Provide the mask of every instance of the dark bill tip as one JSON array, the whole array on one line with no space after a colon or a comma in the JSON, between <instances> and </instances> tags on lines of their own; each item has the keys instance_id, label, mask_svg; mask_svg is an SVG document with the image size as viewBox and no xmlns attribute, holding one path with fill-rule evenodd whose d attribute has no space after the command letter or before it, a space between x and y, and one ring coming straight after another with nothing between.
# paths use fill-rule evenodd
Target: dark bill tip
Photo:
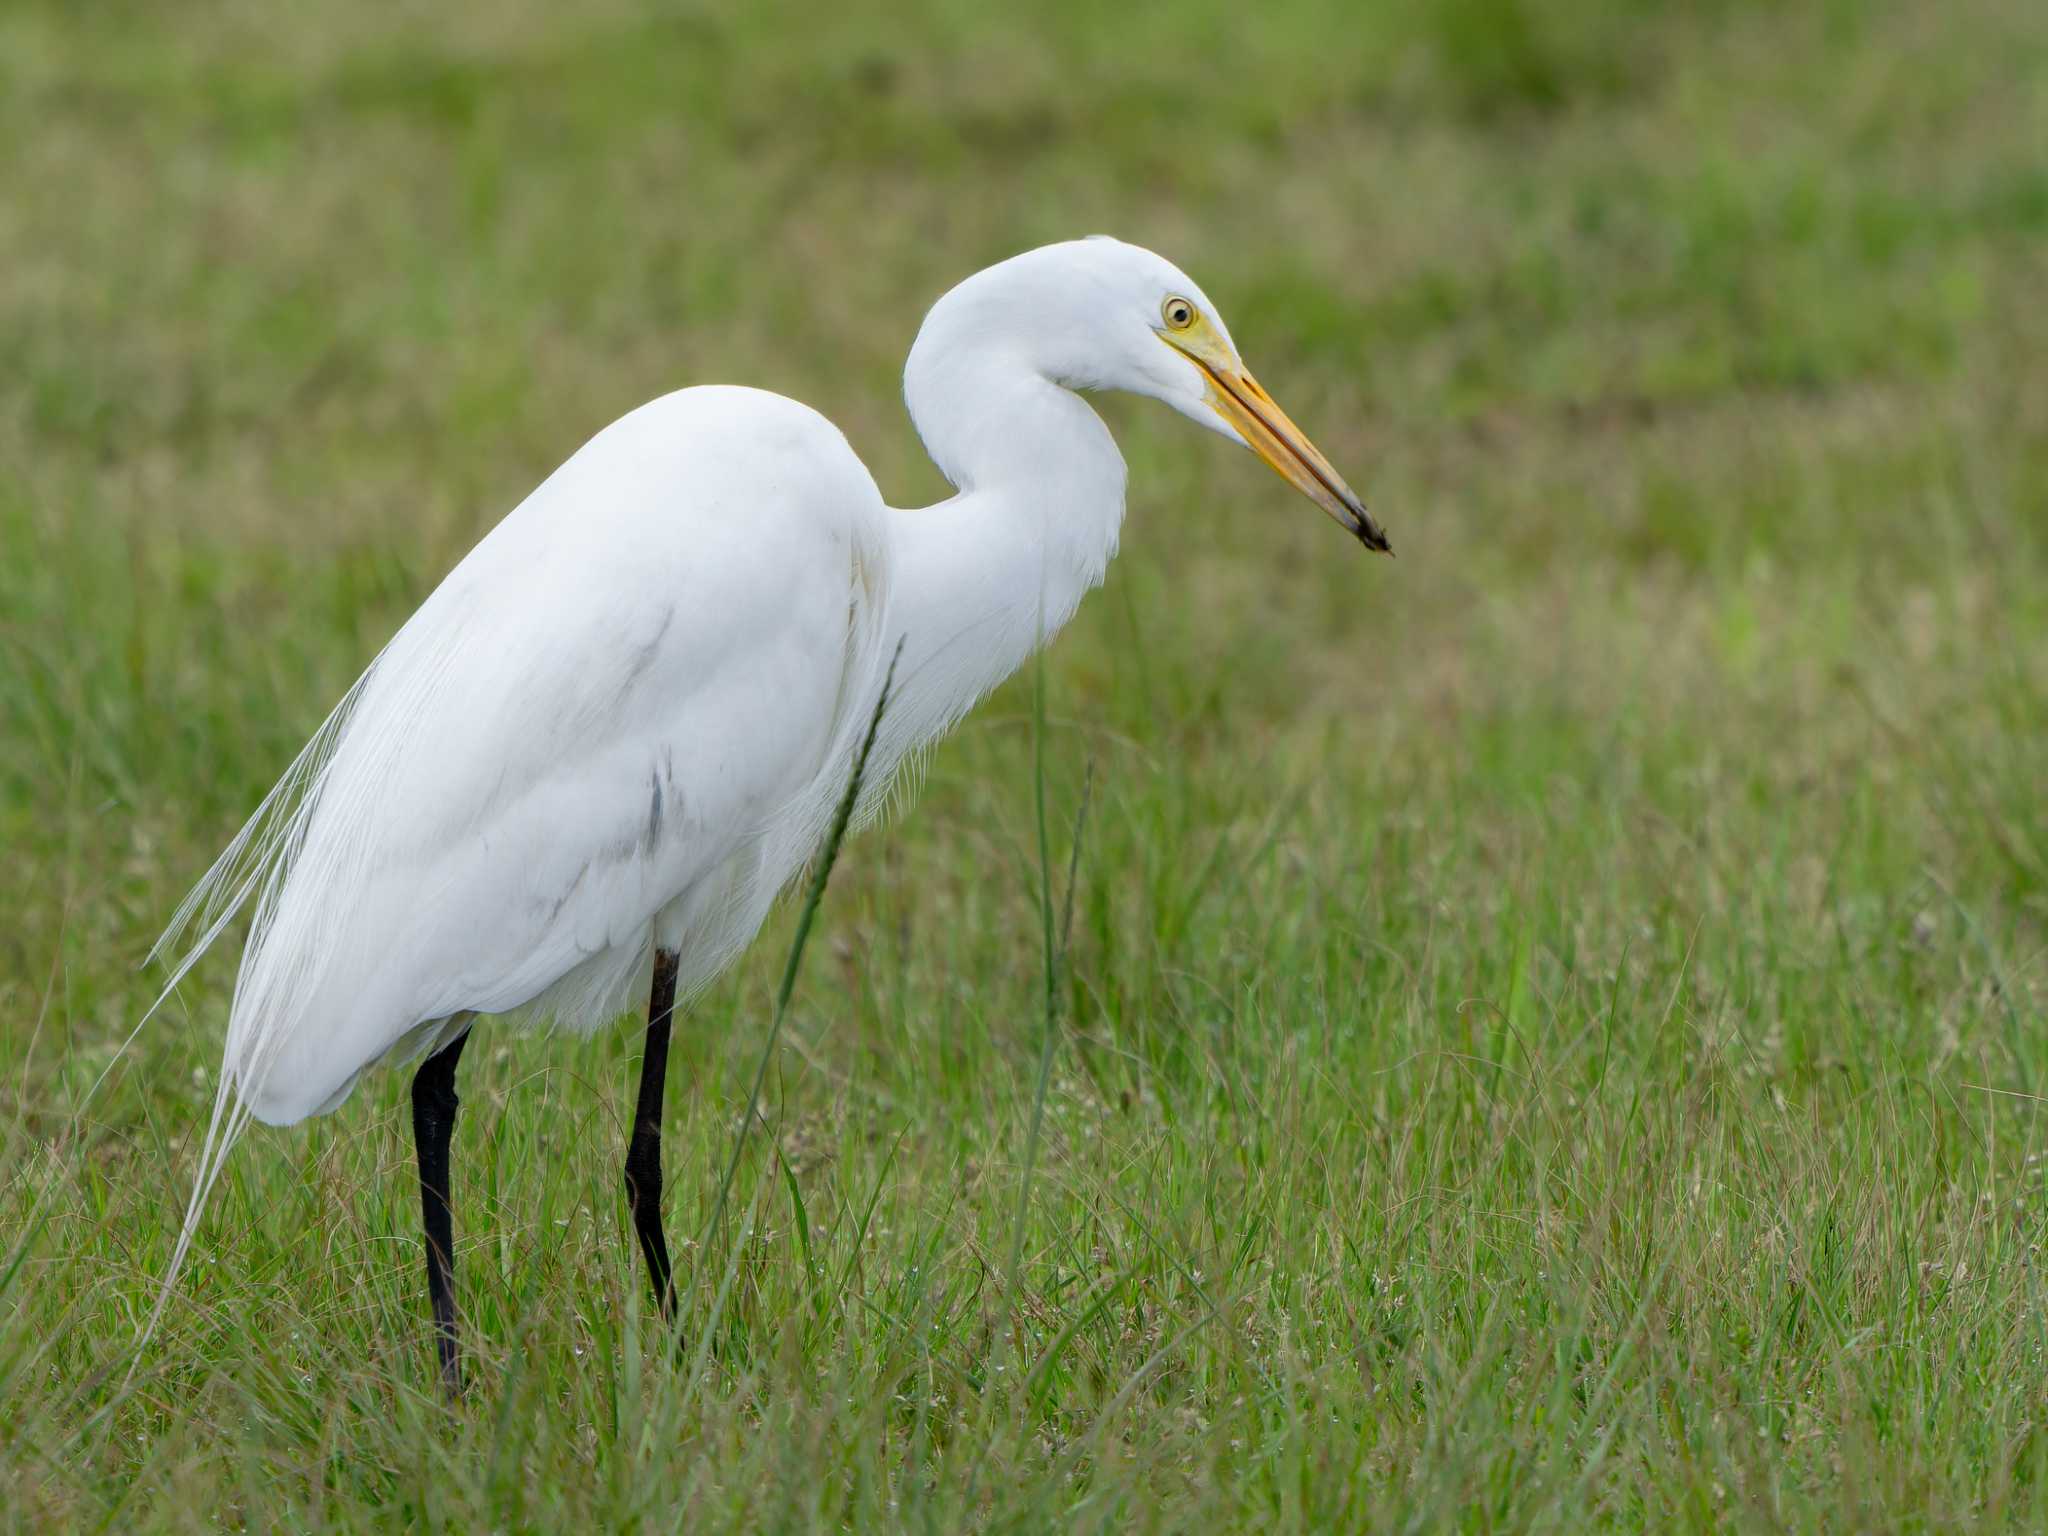
<instances>
[{"instance_id":1,"label":"dark bill tip","mask_svg":"<svg viewBox=\"0 0 2048 1536\"><path fill-rule=\"evenodd\" d=\"M1349 531L1369 550L1393 556L1394 552L1389 539L1385 532L1361 504L1353 500L1346 507L1352 519Z\"/></svg>"}]
</instances>

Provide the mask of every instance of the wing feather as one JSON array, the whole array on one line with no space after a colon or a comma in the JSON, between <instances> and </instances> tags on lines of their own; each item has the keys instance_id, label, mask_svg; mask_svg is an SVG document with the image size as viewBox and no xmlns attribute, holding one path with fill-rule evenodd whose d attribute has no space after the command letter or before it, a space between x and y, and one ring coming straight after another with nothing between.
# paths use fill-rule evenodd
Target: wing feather
<instances>
[{"instance_id":1,"label":"wing feather","mask_svg":"<svg viewBox=\"0 0 2048 1536\"><path fill-rule=\"evenodd\" d=\"M616 952L621 977L637 968L651 918L765 832L812 788L865 694L879 620L874 583L881 498L838 433L808 409L748 390L692 390L654 402L603 432L478 544L388 644L175 916L157 951L195 934L172 967L174 985L246 902L255 904L228 1030L227 1072L259 1118L282 1123L333 1105L357 1075L428 1023L464 1011L498 1013L525 1007L594 957ZM607 987L562 1021L587 1026Z\"/></svg>"},{"instance_id":2,"label":"wing feather","mask_svg":"<svg viewBox=\"0 0 2048 1536\"><path fill-rule=\"evenodd\" d=\"M876 485L836 429L808 408L755 390L683 390L638 409L599 433L481 541L367 668L174 916L151 956L177 955L151 1016L245 905L254 908L231 1007L224 1064L190 1202L143 1342L162 1316L217 1175L251 1117L282 1124L335 1106L376 1060L434 1041L465 1014L537 1007L573 1024L595 1024L618 1006L621 985L644 969L651 924L737 910L694 958L698 981L733 953L820 832L879 677L887 603L886 526Z\"/></svg>"}]
</instances>

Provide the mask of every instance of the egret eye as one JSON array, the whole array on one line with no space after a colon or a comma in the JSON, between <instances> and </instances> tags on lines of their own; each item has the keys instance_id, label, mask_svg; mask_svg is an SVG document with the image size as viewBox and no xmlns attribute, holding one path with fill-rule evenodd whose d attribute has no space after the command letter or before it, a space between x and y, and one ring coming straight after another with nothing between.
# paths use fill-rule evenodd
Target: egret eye
<instances>
[{"instance_id":1,"label":"egret eye","mask_svg":"<svg viewBox=\"0 0 2048 1536\"><path fill-rule=\"evenodd\" d=\"M1193 323L1196 313L1194 306L1185 298L1174 296L1166 299L1162 306L1162 316L1168 327L1177 330L1184 330Z\"/></svg>"}]
</instances>

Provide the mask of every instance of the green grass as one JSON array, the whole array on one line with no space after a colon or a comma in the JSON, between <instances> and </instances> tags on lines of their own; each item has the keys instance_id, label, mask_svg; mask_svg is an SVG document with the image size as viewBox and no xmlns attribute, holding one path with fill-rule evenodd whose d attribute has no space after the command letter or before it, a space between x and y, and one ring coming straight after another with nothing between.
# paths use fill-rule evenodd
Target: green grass
<instances>
[{"instance_id":1,"label":"green grass","mask_svg":"<svg viewBox=\"0 0 2048 1536\"><path fill-rule=\"evenodd\" d=\"M2030 1529L2048 1523L2048 749L2048 12L2026 0L1560 5L1528 0L1016 8L924 0L883 23L844 7L268 7L16 2L0 18L0 1530L399 1527L523 1529ZM238 1148L162 1329L122 1388L190 1184L233 973L220 956L120 1055L156 984L137 966L161 922L388 632L492 521L605 420L679 383L734 378L789 391L838 419L899 503L940 493L897 404L896 372L926 303L968 270L1030 244L1100 228L1159 247L1201 277L1264 380L1369 497L1402 554L1370 562L1256 464L1150 406L1105 402L1133 468L1125 553L1046 662L1041 813L1029 677L995 697L940 751L915 811L850 843L826 898L721 1225L706 1232L770 1020L793 912L677 1028L666 1131L686 1349L674 1360L648 1310L619 1180L638 1045L482 1035L465 1060L454 1191L474 1390L452 1415L435 1394L402 1076L381 1075L336 1116ZM1077 871L1049 1038L1044 937Z\"/></svg>"}]
</instances>

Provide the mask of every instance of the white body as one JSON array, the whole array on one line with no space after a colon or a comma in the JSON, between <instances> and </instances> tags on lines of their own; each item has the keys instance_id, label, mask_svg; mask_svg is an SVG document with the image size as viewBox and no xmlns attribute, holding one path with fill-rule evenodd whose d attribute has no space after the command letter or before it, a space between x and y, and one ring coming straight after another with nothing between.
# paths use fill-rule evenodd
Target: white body
<instances>
[{"instance_id":1,"label":"white body","mask_svg":"<svg viewBox=\"0 0 2048 1536\"><path fill-rule=\"evenodd\" d=\"M594 1028L644 998L654 943L680 952L684 987L706 980L753 936L779 887L801 867L844 784L837 770L874 700L887 609L888 525L876 485L840 435L816 413L776 395L704 387L660 398L604 429L480 542L390 642L351 696L308 793L302 834L246 954L228 1038L227 1068L255 1117L279 1125L336 1107L368 1065L434 1044L443 1021L520 1011L573 1028Z\"/></svg>"},{"instance_id":2,"label":"white body","mask_svg":"<svg viewBox=\"0 0 2048 1536\"><path fill-rule=\"evenodd\" d=\"M906 400L927 446L960 494L927 510L891 510L838 430L810 409L768 393L721 387L684 390L647 404L599 433L478 544L403 627L180 913L165 942L197 923L180 975L246 898L258 903L233 1002L221 1090L228 1135L207 1151L194 1211L244 1115L281 1125L336 1107L370 1065L427 1049L478 1014L516 1013L574 1029L595 1028L643 1002L654 945L679 950L683 986L699 986L740 951L819 842L899 640L899 680L881 729L867 797L1061 626L1113 556L1124 503L1124 465L1105 427L1073 387L1142 389L1235 438L1205 402L1201 371L1153 335L1161 294L1200 291L1156 255L1096 239L1030 253L967 280L931 312L906 370Z\"/></svg>"}]
</instances>

